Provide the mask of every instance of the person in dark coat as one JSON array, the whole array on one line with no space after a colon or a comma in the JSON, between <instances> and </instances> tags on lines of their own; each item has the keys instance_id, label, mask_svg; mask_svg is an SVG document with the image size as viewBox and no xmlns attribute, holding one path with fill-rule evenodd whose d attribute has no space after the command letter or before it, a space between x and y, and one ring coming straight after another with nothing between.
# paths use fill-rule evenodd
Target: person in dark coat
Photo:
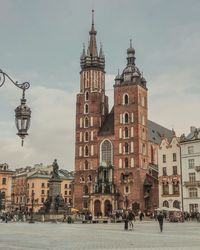
<instances>
[{"instance_id":1,"label":"person in dark coat","mask_svg":"<svg viewBox=\"0 0 200 250\"><path fill-rule=\"evenodd\" d=\"M161 212L157 215L157 219L159 223L160 228L160 232L164 231L163 230L163 224L164 216L162 212Z\"/></svg>"},{"instance_id":2,"label":"person in dark coat","mask_svg":"<svg viewBox=\"0 0 200 250\"><path fill-rule=\"evenodd\" d=\"M128 211L125 211L124 218L124 230L128 230Z\"/></svg>"}]
</instances>

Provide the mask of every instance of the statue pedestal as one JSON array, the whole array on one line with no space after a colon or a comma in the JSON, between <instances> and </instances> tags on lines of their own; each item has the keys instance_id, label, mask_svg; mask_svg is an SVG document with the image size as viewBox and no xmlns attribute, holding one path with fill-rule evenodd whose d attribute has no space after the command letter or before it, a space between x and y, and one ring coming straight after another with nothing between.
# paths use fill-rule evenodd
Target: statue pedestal
<instances>
[{"instance_id":1,"label":"statue pedestal","mask_svg":"<svg viewBox=\"0 0 200 250\"><path fill-rule=\"evenodd\" d=\"M61 195L61 184L62 180L58 178L51 178L49 181L49 197L52 202L51 203L50 209L49 212L53 214L59 212L56 209L56 204L55 199L57 195Z\"/></svg>"}]
</instances>

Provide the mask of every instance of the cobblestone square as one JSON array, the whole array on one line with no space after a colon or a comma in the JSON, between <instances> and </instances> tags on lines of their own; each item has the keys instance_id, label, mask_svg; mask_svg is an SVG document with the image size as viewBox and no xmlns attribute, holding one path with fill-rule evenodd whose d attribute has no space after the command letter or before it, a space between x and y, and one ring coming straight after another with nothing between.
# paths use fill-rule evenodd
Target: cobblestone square
<instances>
[{"instance_id":1,"label":"cobblestone square","mask_svg":"<svg viewBox=\"0 0 200 250\"><path fill-rule=\"evenodd\" d=\"M150 222L144 221L142 222L135 222L135 227L133 231L124 231L122 223L112 224L85 224L45 223L37 223L33 224L25 223L0 223L0 249L5 250L52 250L62 250L66 249L75 250L84 250L105 249L103 250L120 249L126 250L133 249L200 249L200 223L193 222L177 223L164 223L164 232L160 234L158 224L155 220Z\"/></svg>"}]
</instances>

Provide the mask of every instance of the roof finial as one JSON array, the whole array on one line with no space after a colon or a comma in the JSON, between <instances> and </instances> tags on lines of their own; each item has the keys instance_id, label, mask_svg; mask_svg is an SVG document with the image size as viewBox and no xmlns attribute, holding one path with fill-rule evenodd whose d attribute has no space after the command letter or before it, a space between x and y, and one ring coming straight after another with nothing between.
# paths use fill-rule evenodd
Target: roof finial
<instances>
[{"instance_id":1,"label":"roof finial","mask_svg":"<svg viewBox=\"0 0 200 250\"><path fill-rule=\"evenodd\" d=\"M119 71L120 71L118 67L118 74L119 76Z\"/></svg>"},{"instance_id":2,"label":"roof finial","mask_svg":"<svg viewBox=\"0 0 200 250\"><path fill-rule=\"evenodd\" d=\"M130 48L132 48L132 39L130 39Z\"/></svg>"}]
</instances>

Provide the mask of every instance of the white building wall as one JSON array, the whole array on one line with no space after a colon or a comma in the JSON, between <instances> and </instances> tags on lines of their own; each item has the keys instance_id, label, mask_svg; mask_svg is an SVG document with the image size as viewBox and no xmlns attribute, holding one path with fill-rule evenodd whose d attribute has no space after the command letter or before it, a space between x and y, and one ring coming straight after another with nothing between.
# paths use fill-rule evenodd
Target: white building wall
<instances>
[{"instance_id":1,"label":"white building wall","mask_svg":"<svg viewBox=\"0 0 200 250\"><path fill-rule=\"evenodd\" d=\"M197 140L190 140L183 142L181 142L181 152L182 170L183 190L183 199L184 211L190 212L194 211L192 212L200 211L200 139L195 139ZM192 199L189 195L189 189L192 188L197 188L197 197ZM190 173L194 173L196 178L196 182L191 182L189 179L189 175ZM194 159L194 166L192 167L189 166L189 160L191 160ZM190 149L193 147L193 151L192 153ZM192 207L197 207L193 210Z\"/></svg>"},{"instance_id":2,"label":"white building wall","mask_svg":"<svg viewBox=\"0 0 200 250\"><path fill-rule=\"evenodd\" d=\"M162 141L158 150L158 168L159 188L159 207L163 207L163 201L167 201L169 205L169 208L173 208L173 205L174 201L178 201L180 205L181 210L182 208L182 204L181 179L181 175L180 154L180 146L178 141L176 137L174 136L170 143L165 137ZM179 194L173 194L173 182L175 182L178 181L179 183ZM164 182L169 184L169 194L164 196L163 191L163 187L162 183ZM177 166L177 175L173 175L173 166ZM167 174L165 177L163 174L163 168L166 167ZM176 161L173 161L173 153L177 154L176 155ZM163 162L163 155L166 155L166 162Z\"/></svg>"}]
</instances>

